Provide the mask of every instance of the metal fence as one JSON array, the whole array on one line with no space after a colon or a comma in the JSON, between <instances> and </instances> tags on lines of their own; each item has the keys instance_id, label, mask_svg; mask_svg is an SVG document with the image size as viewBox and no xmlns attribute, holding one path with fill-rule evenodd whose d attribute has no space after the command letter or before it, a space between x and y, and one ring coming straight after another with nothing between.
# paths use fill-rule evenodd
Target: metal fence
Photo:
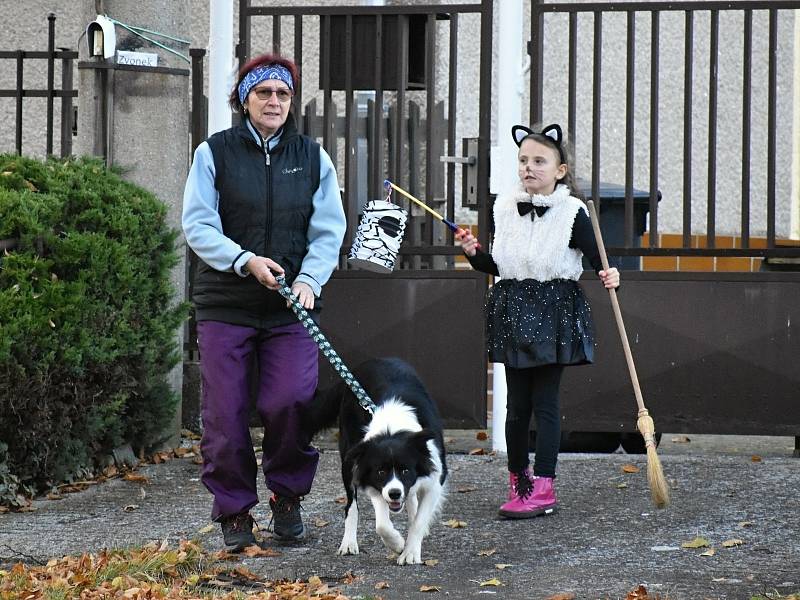
<instances>
[{"instance_id":1,"label":"metal fence","mask_svg":"<svg viewBox=\"0 0 800 600\"><path fill-rule=\"evenodd\" d=\"M46 51L0 50L0 61L15 60L16 87L12 89L0 89L0 98L15 98L15 152L21 155L23 151L23 102L25 98L46 98L46 154L52 156L54 148L54 116L56 99L60 99L60 156L64 157L72 154L72 141L75 118L73 100L79 94L73 86L73 63L78 57L78 52L67 49L55 49L55 14L48 14L48 45ZM26 62L33 60L47 60L46 82L44 89L23 87ZM56 63L59 61L61 74L60 89L55 86ZM41 127L37 122L36 127Z\"/></svg>"},{"instance_id":2,"label":"metal fence","mask_svg":"<svg viewBox=\"0 0 800 600\"><path fill-rule=\"evenodd\" d=\"M613 125L601 119L601 90L604 83L603 56L604 17L616 14L626 14L625 55L625 112L614 125L624 129L625 163L624 246L609 249L612 254L634 256L722 256L800 257L800 247L780 247L776 242L776 172L777 100L780 93L777 82L777 63L778 29L781 18L800 8L798 0L749 1L607 2L548 3L539 0L531 0L531 44L530 113L532 123L541 120L545 90L545 41L552 30L544 26L546 16L556 13L568 14L567 71L565 80L568 130L574 132L578 123L577 98L577 66L580 59L592 62L591 115L582 115L581 119L591 119L591 197L599 198L601 164L605 158L601 153L601 131ZM681 126L683 139L682 164L682 248L659 248L659 124L660 80L664 74L660 62L662 54L660 31L661 17L666 13L684 15L683 48L668 48L671 53L683 53L683 114ZM742 61L740 106L741 156L740 248L717 248L717 179L719 175L718 130L720 115L718 103L720 54L730 55L731 40L720 41L720 14L742 16L741 39L734 42L743 46ZM641 249L634 242L634 155L639 142L649 146L649 246ZM635 113L634 100L639 83L636 77L637 52L636 29L641 20L649 23L649 103L645 110L650 115L644 142L636 129L642 123ZM751 166L756 158L766 161L766 248L752 245L751 219L755 202L763 200L753 195ZM693 142L697 132L693 127L692 109L698 102L707 103L708 121L700 131L707 136L707 167L704 173L692 172ZM767 64L753 64L753 25L754 13L766 13L768 36ZM693 93L693 79L697 74L694 49L708 45L708 88L701 97ZM754 154L751 124L755 109L767 111L766 156ZM692 217L693 201L706 204L705 247L692 247ZM766 106L753 106L753 74L762 70L767 72ZM582 56L579 50L578 21L592 25L592 48L589 56ZM692 197L693 178L706 178L707 198ZM710 22L708 38L696 36L695 23L699 13Z\"/></svg>"}]
</instances>

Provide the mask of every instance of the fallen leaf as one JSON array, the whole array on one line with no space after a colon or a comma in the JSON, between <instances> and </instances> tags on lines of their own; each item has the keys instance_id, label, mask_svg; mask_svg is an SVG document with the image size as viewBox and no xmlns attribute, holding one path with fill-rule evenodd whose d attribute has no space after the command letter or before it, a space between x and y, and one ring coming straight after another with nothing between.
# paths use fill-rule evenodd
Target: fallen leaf
<instances>
[{"instance_id":1,"label":"fallen leaf","mask_svg":"<svg viewBox=\"0 0 800 600\"><path fill-rule=\"evenodd\" d=\"M565 593L558 593L549 597L545 600L576 600L576 595L570 591Z\"/></svg>"},{"instance_id":2,"label":"fallen leaf","mask_svg":"<svg viewBox=\"0 0 800 600\"><path fill-rule=\"evenodd\" d=\"M326 527L330 523L320 518L316 518L314 522L314 526L319 528Z\"/></svg>"},{"instance_id":3,"label":"fallen leaf","mask_svg":"<svg viewBox=\"0 0 800 600\"><path fill-rule=\"evenodd\" d=\"M716 552L715 548L712 547L699 555L701 556L705 556L709 557L714 556Z\"/></svg>"},{"instance_id":4,"label":"fallen leaf","mask_svg":"<svg viewBox=\"0 0 800 600\"><path fill-rule=\"evenodd\" d=\"M696 537L691 541L682 543L681 546L683 548L699 548L706 547L710 546L710 542L706 539L702 537Z\"/></svg>"},{"instance_id":5,"label":"fallen leaf","mask_svg":"<svg viewBox=\"0 0 800 600\"><path fill-rule=\"evenodd\" d=\"M691 439L687 436L683 435L684 436L680 436L674 437L670 440L674 443L689 443Z\"/></svg>"},{"instance_id":6,"label":"fallen leaf","mask_svg":"<svg viewBox=\"0 0 800 600\"><path fill-rule=\"evenodd\" d=\"M758 455L754 455L751 457L751 461L754 462L760 462L762 461L762 457Z\"/></svg>"},{"instance_id":7,"label":"fallen leaf","mask_svg":"<svg viewBox=\"0 0 800 600\"><path fill-rule=\"evenodd\" d=\"M457 493L466 493L470 492L475 491L479 488L476 487L468 486L464 487L461 487L457 489Z\"/></svg>"},{"instance_id":8,"label":"fallen leaf","mask_svg":"<svg viewBox=\"0 0 800 600\"><path fill-rule=\"evenodd\" d=\"M479 586L483 587L488 586L500 586L504 585L501 581L496 578L491 578L491 579L483 581L479 583Z\"/></svg>"},{"instance_id":9,"label":"fallen leaf","mask_svg":"<svg viewBox=\"0 0 800 600\"><path fill-rule=\"evenodd\" d=\"M734 538L735 539L730 539L723 542L722 541L722 546L728 548L743 545L744 541L740 539Z\"/></svg>"},{"instance_id":10,"label":"fallen leaf","mask_svg":"<svg viewBox=\"0 0 800 600\"><path fill-rule=\"evenodd\" d=\"M150 480L145 476L135 472L127 472L123 477L124 480L138 483L149 484Z\"/></svg>"},{"instance_id":11,"label":"fallen leaf","mask_svg":"<svg viewBox=\"0 0 800 600\"><path fill-rule=\"evenodd\" d=\"M281 553L271 548L262 548L259 546L254 544L245 548L242 553L249 557L276 557L281 555Z\"/></svg>"},{"instance_id":12,"label":"fallen leaf","mask_svg":"<svg viewBox=\"0 0 800 600\"><path fill-rule=\"evenodd\" d=\"M374 589L388 589L390 586L388 582L384 581L380 581L375 584Z\"/></svg>"},{"instance_id":13,"label":"fallen leaf","mask_svg":"<svg viewBox=\"0 0 800 600\"><path fill-rule=\"evenodd\" d=\"M636 589L632 591L627 594L625 600L650 600L650 597L645 586L639 585Z\"/></svg>"},{"instance_id":14,"label":"fallen leaf","mask_svg":"<svg viewBox=\"0 0 800 600\"><path fill-rule=\"evenodd\" d=\"M616 484L616 488L619 489L624 489L628 487L627 483L623 483Z\"/></svg>"},{"instance_id":15,"label":"fallen leaf","mask_svg":"<svg viewBox=\"0 0 800 600\"><path fill-rule=\"evenodd\" d=\"M320 577L315 575L313 575L309 577L308 582L309 585L314 587L318 587L322 585L322 581Z\"/></svg>"},{"instance_id":16,"label":"fallen leaf","mask_svg":"<svg viewBox=\"0 0 800 600\"><path fill-rule=\"evenodd\" d=\"M503 570L505 569L513 566L512 564L500 563L499 564L495 564L495 568L496 568L499 570Z\"/></svg>"},{"instance_id":17,"label":"fallen leaf","mask_svg":"<svg viewBox=\"0 0 800 600\"><path fill-rule=\"evenodd\" d=\"M421 585L419 589L420 592L439 592L440 590L441 589L437 586L431 585Z\"/></svg>"},{"instance_id":18,"label":"fallen leaf","mask_svg":"<svg viewBox=\"0 0 800 600\"><path fill-rule=\"evenodd\" d=\"M496 553L497 549L498 548L492 548L490 549L482 550L478 552L478 556L490 556Z\"/></svg>"},{"instance_id":19,"label":"fallen leaf","mask_svg":"<svg viewBox=\"0 0 800 600\"><path fill-rule=\"evenodd\" d=\"M450 519L443 524L446 526L454 529L461 528L465 528L468 524L464 521L460 521L456 519Z\"/></svg>"},{"instance_id":20,"label":"fallen leaf","mask_svg":"<svg viewBox=\"0 0 800 600\"><path fill-rule=\"evenodd\" d=\"M140 508L140 506L135 504L128 504L130 505L126 505L123 507L123 511L128 512L132 512Z\"/></svg>"},{"instance_id":21,"label":"fallen leaf","mask_svg":"<svg viewBox=\"0 0 800 600\"><path fill-rule=\"evenodd\" d=\"M469 455L481 455L485 454L485 452L483 448L475 448L469 451Z\"/></svg>"},{"instance_id":22,"label":"fallen leaf","mask_svg":"<svg viewBox=\"0 0 800 600\"><path fill-rule=\"evenodd\" d=\"M342 496L341 496L334 499L334 502L338 504L346 504L347 500L346 497Z\"/></svg>"},{"instance_id":23,"label":"fallen leaf","mask_svg":"<svg viewBox=\"0 0 800 600\"><path fill-rule=\"evenodd\" d=\"M745 528L753 526L755 523L751 521L743 521L738 524L739 529L740 528Z\"/></svg>"},{"instance_id":24,"label":"fallen leaf","mask_svg":"<svg viewBox=\"0 0 800 600\"><path fill-rule=\"evenodd\" d=\"M488 438L488 434L484 431L478 431L476 435L476 439L480 441L486 441Z\"/></svg>"},{"instance_id":25,"label":"fallen leaf","mask_svg":"<svg viewBox=\"0 0 800 600\"><path fill-rule=\"evenodd\" d=\"M198 530L198 533L203 534L209 533L215 530L215 528L214 524L209 524L204 527Z\"/></svg>"},{"instance_id":26,"label":"fallen leaf","mask_svg":"<svg viewBox=\"0 0 800 600\"><path fill-rule=\"evenodd\" d=\"M630 473L631 474L640 472L640 468L634 465L630 464L626 464L622 466L622 471L626 473Z\"/></svg>"},{"instance_id":27,"label":"fallen leaf","mask_svg":"<svg viewBox=\"0 0 800 600\"><path fill-rule=\"evenodd\" d=\"M57 493L50 493L45 497L50 500L59 500L63 499L63 496Z\"/></svg>"},{"instance_id":28,"label":"fallen leaf","mask_svg":"<svg viewBox=\"0 0 800 600\"><path fill-rule=\"evenodd\" d=\"M427 566L436 566L439 562L439 560L435 559L427 559L429 560L425 560L424 563Z\"/></svg>"}]
</instances>

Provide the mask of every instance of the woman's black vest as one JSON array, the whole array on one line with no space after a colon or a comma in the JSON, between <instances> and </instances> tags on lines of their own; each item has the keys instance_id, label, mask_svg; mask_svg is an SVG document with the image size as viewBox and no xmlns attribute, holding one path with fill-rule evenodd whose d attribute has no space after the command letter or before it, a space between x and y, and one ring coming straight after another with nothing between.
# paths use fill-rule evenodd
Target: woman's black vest
<instances>
[{"instance_id":1,"label":"woman's black vest","mask_svg":"<svg viewBox=\"0 0 800 600\"><path fill-rule=\"evenodd\" d=\"M298 134L291 112L284 126L280 141L267 155L244 123L213 135L207 140L213 155L216 175L215 186L219 194L219 210L224 234L241 245L242 249L270 258L285 268L287 284L291 284L299 273L308 246L307 229L313 209L312 197L319 185L320 175L319 145L309 138ZM252 276L243 278L233 272L220 272L199 261L192 296L198 320L214 320L256 327L268 327L288 323L296 320L279 294L264 287Z\"/></svg>"}]
</instances>

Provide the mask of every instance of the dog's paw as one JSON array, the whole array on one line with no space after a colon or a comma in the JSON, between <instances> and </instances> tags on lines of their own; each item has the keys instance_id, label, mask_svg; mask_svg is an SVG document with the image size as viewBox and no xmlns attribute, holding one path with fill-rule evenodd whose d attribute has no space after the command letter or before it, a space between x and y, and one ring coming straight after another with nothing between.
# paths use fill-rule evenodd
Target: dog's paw
<instances>
[{"instance_id":1,"label":"dog's paw","mask_svg":"<svg viewBox=\"0 0 800 600\"><path fill-rule=\"evenodd\" d=\"M386 547L392 551L399 554L404 550L404 540L402 535L397 530L392 527L388 527L386 528L379 528L377 532Z\"/></svg>"},{"instance_id":2,"label":"dog's paw","mask_svg":"<svg viewBox=\"0 0 800 600\"><path fill-rule=\"evenodd\" d=\"M397 564L401 565L410 564L421 564L421 549L420 545L415 547L407 547L400 555L397 560Z\"/></svg>"},{"instance_id":3,"label":"dog's paw","mask_svg":"<svg viewBox=\"0 0 800 600\"><path fill-rule=\"evenodd\" d=\"M338 550L337 551L337 555L343 556L346 555L355 555L359 554L359 549L357 541L354 539L346 539L345 537L342 541Z\"/></svg>"}]
</instances>

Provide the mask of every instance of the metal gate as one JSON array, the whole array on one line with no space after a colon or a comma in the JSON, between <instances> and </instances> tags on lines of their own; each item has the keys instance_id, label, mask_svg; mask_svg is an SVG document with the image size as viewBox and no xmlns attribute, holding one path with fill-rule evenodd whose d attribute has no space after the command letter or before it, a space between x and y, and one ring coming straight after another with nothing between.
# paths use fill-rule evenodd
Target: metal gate
<instances>
[{"instance_id":1,"label":"metal gate","mask_svg":"<svg viewBox=\"0 0 800 600\"><path fill-rule=\"evenodd\" d=\"M447 427L485 427L487 370L484 338L474 333L482 328L482 304L488 281L485 275L457 267L456 257L462 254L450 231L427 213L400 197L392 198L410 213L403 243L392 275L379 275L350 268L346 260L365 202L384 197L383 181L388 178L454 222L468 210L477 211L479 238L486 247L488 232L492 2L450 5L386 6L277 6L240 0L237 56L240 66L253 56L270 51L293 59L302 73L292 108L302 132L320 141L337 168L348 225L338 269L325 288L322 327L346 362L352 366L369 357L396 355L414 365L439 404ZM479 40L479 80L459 87L459 64L465 54L473 65ZM335 373L321 359L321 385L334 381ZM204 113L202 100L195 95L196 113ZM193 52L195 66L202 65L202 52Z\"/></svg>"}]
</instances>

